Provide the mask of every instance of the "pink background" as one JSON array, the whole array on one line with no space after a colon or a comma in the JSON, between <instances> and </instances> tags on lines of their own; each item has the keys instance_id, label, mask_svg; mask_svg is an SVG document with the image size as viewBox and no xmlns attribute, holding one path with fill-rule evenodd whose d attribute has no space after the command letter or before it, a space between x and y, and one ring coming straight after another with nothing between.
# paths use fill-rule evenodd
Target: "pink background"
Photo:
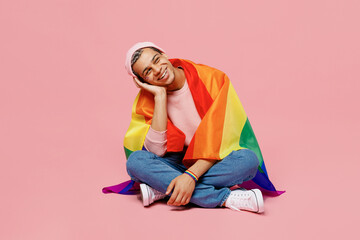
<instances>
[{"instance_id":1,"label":"pink background","mask_svg":"<svg viewBox=\"0 0 360 240\"><path fill-rule=\"evenodd\" d=\"M130 1L50 0L16 1L0 1L0 114L0 155L1 163L0 186L0 239L261 239L355 239L359 209L358 178L359 158L356 152L359 148L360 33L359 22L360 5L358 1L313 0L301 1L219 1L215 0L193 1ZM278 198L265 198L265 214L259 215L247 212L236 212L228 209L172 208L161 202L144 209L138 197L101 193L102 187L128 180L122 143L130 120L131 103L138 92L123 67L126 50L137 41L151 41L162 47L169 56L188 59L218 68L228 74L245 108L261 146L270 178L278 189L288 191Z\"/></svg>"}]
</instances>

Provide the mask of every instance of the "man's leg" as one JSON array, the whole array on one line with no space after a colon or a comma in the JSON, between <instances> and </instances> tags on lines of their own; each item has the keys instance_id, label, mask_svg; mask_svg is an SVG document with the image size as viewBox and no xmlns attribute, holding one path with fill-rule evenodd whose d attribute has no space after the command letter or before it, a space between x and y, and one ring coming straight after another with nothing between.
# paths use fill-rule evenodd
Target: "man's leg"
<instances>
[{"instance_id":1,"label":"man's leg","mask_svg":"<svg viewBox=\"0 0 360 240\"><path fill-rule=\"evenodd\" d=\"M198 181L202 183L208 185L212 185L217 188L224 188L231 187L235 185L239 185L244 182L252 179L256 175L259 164L259 160L254 152L248 149L243 149L231 152L228 156L211 167ZM228 196L220 203L219 207L220 206L224 206Z\"/></svg>"},{"instance_id":2,"label":"man's leg","mask_svg":"<svg viewBox=\"0 0 360 240\"><path fill-rule=\"evenodd\" d=\"M173 179L185 172L186 168L182 163L182 159L185 153L168 153L163 157L159 157L151 152L143 151L136 151L130 155L127 161L127 171L132 180L145 183L157 190L163 193L165 193L168 186ZM191 198L190 202L202 207L208 207L210 208L218 206L225 201L231 192L229 188L225 188L217 189L212 185L205 184L198 182Z\"/></svg>"},{"instance_id":3,"label":"man's leg","mask_svg":"<svg viewBox=\"0 0 360 240\"><path fill-rule=\"evenodd\" d=\"M254 152L248 149L243 149L231 152L227 157L213 165L199 180L201 183L215 186L216 188L229 187L239 184L239 185L246 181L251 180L256 175L259 164L259 160Z\"/></svg>"}]
</instances>

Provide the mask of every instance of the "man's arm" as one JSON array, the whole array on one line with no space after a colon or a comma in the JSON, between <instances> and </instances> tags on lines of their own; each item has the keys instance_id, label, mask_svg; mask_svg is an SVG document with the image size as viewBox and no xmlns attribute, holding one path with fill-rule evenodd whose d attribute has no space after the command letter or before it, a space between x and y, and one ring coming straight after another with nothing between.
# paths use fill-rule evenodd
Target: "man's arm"
<instances>
[{"instance_id":1,"label":"man's arm","mask_svg":"<svg viewBox=\"0 0 360 240\"><path fill-rule=\"evenodd\" d=\"M188 170L189 170L198 176L199 178L213 166L218 160L204 160L200 159L192 165Z\"/></svg>"},{"instance_id":2,"label":"man's arm","mask_svg":"<svg viewBox=\"0 0 360 240\"><path fill-rule=\"evenodd\" d=\"M146 135L144 143L144 147L149 151L161 157L166 153L167 149L167 130L166 132L167 124L167 118L166 95L166 91L165 94L159 93L154 96L154 100L155 104L153 117L151 125Z\"/></svg>"},{"instance_id":3,"label":"man's arm","mask_svg":"<svg viewBox=\"0 0 360 240\"><path fill-rule=\"evenodd\" d=\"M165 88L161 88L159 89L153 93L154 95L154 99L155 103L154 110L151 127L155 130L158 131L165 131L167 128L167 96Z\"/></svg>"},{"instance_id":4,"label":"man's arm","mask_svg":"<svg viewBox=\"0 0 360 240\"><path fill-rule=\"evenodd\" d=\"M155 103L154 110L151 127L155 130L158 131L165 131L167 128L167 99L166 88L164 87L156 86L141 82L137 78L133 78L135 83L138 87L143 89L153 94L154 96L154 101Z\"/></svg>"}]
</instances>

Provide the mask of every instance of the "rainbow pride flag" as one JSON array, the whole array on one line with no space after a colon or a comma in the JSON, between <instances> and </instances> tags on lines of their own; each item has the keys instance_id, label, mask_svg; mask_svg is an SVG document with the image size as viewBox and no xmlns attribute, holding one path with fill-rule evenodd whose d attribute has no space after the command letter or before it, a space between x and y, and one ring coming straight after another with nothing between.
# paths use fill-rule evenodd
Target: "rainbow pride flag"
<instances>
[{"instance_id":1,"label":"rainbow pride flag","mask_svg":"<svg viewBox=\"0 0 360 240\"><path fill-rule=\"evenodd\" d=\"M256 176L252 180L242 183L240 187L249 188L259 188L265 195L277 196L285 192L283 191L277 191L269 179L261 151L251 125L242 105L227 75L221 71L211 67L201 64L197 64L189 60L181 59L168 59L174 67L182 67L184 71L197 110L202 120L195 133L187 149L182 163L188 168L199 159L213 159L220 160L224 158L233 151L246 148L255 152L260 162ZM146 150L143 145L147 133L150 127L154 108L153 94L141 89L134 102L132 109L132 119L124 140L124 148L127 159L132 152L139 150ZM184 133L180 130L168 119L167 132L167 152L178 152L183 150L185 138ZM139 190L139 183L130 180L119 184L103 188L103 193L136 194Z\"/></svg>"}]
</instances>

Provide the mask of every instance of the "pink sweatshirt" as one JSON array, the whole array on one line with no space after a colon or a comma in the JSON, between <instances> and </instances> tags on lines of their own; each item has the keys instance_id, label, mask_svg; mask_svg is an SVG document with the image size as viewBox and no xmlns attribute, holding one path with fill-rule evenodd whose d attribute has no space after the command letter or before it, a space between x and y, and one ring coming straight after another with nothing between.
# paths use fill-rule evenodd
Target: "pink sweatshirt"
<instances>
[{"instance_id":1,"label":"pink sweatshirt","mask_svg":"<svg viewBox=\"0 0 360 240\"><path fill-rule=\"evenodd\" d=\"M197 128L201 121L200 117L195 106L191 93L186 80L184 85L181 89L172 92L168 92L167 97L167 110L168 116L172 123L184 133L186 137L185 141L185 145L188 146ZM144 145L147 150L154 153L159 156L162 156L166 153L167 137L166 131L160 132L155 130L150 127L145 139Z\"/></svg>"}]
</instances>

